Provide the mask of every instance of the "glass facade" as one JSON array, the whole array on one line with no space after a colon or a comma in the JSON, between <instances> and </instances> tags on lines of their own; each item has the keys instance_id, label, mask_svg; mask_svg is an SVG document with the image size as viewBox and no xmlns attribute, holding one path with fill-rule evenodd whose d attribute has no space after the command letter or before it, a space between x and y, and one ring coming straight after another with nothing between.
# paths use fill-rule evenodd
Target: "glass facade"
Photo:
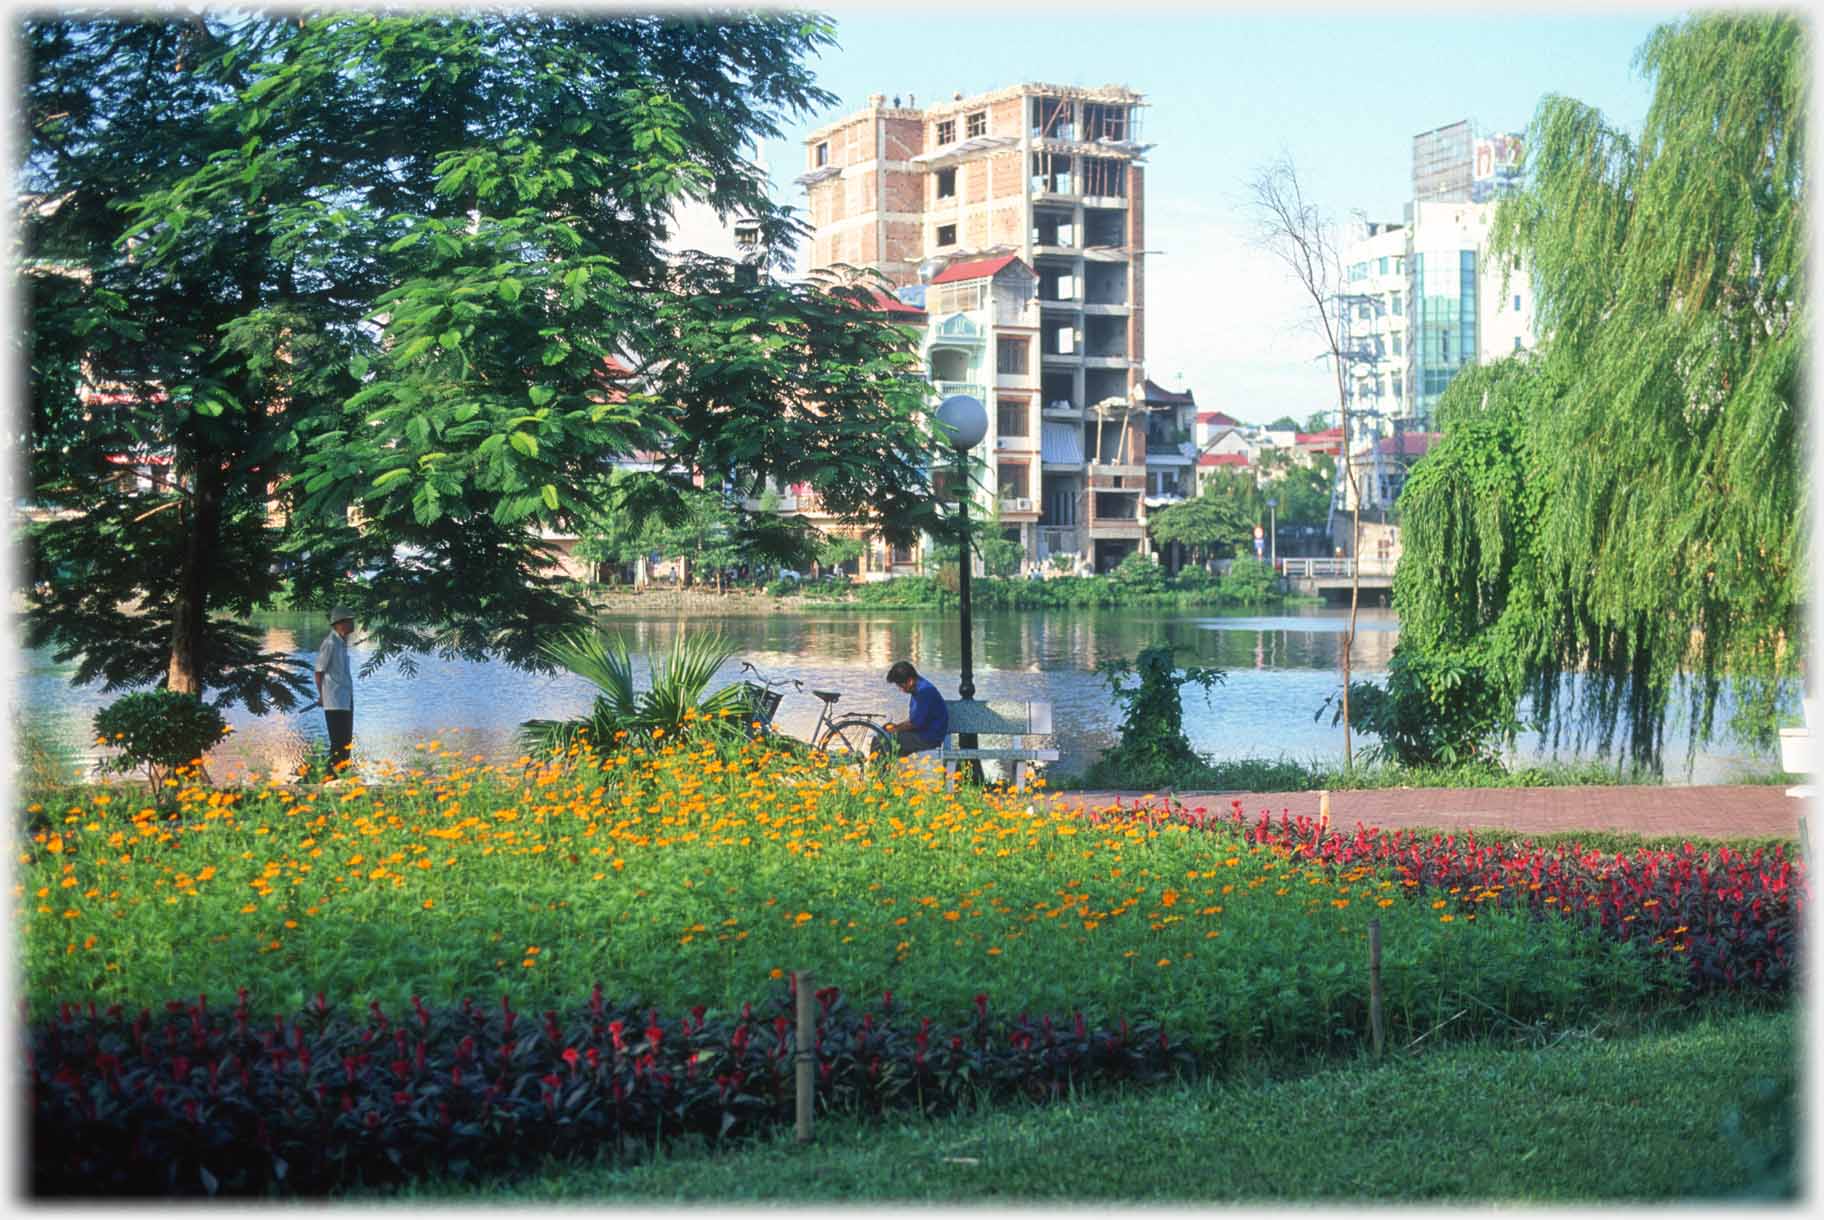
<instances>
[{"instance_id":1,"label":"glass facade","mask_svg":"<svg viewBox=\"0 0 1824 1220\"><path fill-rule=\"evenodd\" d=\"M1461 368L1474 362L1479 348L1477 305L1477 256L1475 250L1437 251L1415 252L1412 259L1411 300L1413 304L1411 346L1413 363L1414 411L1429 425L1439 397Z\"/></svg>"}]
</instances>

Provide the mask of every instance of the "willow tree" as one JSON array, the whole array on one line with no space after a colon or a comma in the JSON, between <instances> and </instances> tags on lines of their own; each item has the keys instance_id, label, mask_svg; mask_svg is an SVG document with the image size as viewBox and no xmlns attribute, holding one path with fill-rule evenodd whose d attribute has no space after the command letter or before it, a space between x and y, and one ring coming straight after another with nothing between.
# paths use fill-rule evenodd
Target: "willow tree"
<instances>
[{"instance_id":1,"label":"willow tree","mask_svg":"<svg viewBox=\"0 0 1824 1220\"><path fill-rule=\"evenodd\" d=\"M1705 14L1656 29L1636 58L1654 84L1653 102L1637 140L1577 100L1548 95L1529 126L1525 188L1497 210L1492 255L1523 260L1535 290L1541 343L1524 368L1455 382L1440 405L1446 436L1401 496L1408 543L1395 586L1404 629L1415 648L1475 647L1555 733L1659 767L1668 717L1681 680L1688 680L1689 746L1712 737L1723 682L1732 683L1740 732L1764 741L1800 660L1807 489L1799 473L1806 311L1806 114L1810 68L1802 23L1787 14Z\"/></svg>"}]
</instances>

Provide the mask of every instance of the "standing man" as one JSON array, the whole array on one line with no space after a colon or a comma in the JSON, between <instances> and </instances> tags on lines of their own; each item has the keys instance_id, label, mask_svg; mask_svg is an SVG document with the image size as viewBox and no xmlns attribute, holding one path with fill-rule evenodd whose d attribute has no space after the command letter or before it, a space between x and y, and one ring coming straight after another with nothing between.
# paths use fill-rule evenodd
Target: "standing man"
<instances>
[{"instance_id":1,"label":"standing man","mask_svg":"<svg viewBox=\"0 0 1824 1220\"><path fill-rule=\"evenodd\" d=\"M885 679L911 696L907 720L883 724L884 729L895 736L900 755L936 748L941 745L947 733L948 712L946 703L932 683L920 676L910 662L900 661L891 666Z\"/></svg>"},{"instance_id":2,"label":"standing man","mask_svg":"<svg viewBox=\"0 0 1824 1220\"><path fill-rule=\"evenodd\" d=\"M319 700L323 708L329 742L329 763L333 779L349 762L352 739L353 707L352 679L347 640L354 627L354 612L338 606L331 613L331 629L320 645L314 665L315 679Z\"/></svg>"}]
</instances>

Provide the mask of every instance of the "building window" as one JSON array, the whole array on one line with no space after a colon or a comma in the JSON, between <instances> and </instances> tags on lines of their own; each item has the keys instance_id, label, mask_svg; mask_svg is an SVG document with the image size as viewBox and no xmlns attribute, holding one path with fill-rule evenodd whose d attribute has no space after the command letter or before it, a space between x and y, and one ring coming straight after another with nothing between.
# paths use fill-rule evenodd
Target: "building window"
<instances>
[{"instance_id":1,"label":"building window","mask_svg":"<svg viewBox=\"0 0 1824 1220\"><path fill-rule=\"evenodd\" d=\"M940 147L954 143L956 139L956 125L954 119L937 121L935 128L935 144Z\"/></svg>"},{"instance_id":2,"label":"building window","mask_svg":"<svg viewBox=\"0 0 1824 1220\"><path fill-rule=\"evenodd\" d=\"M997 471L997 486L1000 499L1025 499L1028 495L1028 468L1022 464L1009 467L1000 467Z\"/></svg>"},{"instance_id":3,"label":"building window","mask_svg":"<svg viewBox=\"0 0 1824 1220\"><path fill-rule=\"evenodd\" d=\"M1403 316L1403 300L1401 293L1390 293L1389 302L1390 311L1393 316Z\"/></svg>"},{"instance_id":4,"label":"building window","mask_svg":"<svg viewBox=\"0 0 1824 1220\"><path fill-rule=\"evenodd\" d=\"M1126 197L1126 162L1105 158L1083 158L1083 194L1101 197Z\"/></svg>"},{"instance_id":5,"label":"building window","mask_svg":"<svg viewBox=\"0 0 1824 1220\"><path fill-rule=\"evenodd\" d=\"M1091 141L1104 140L1121 142L1128 140L1128 110L1126 106L1085 103L1083 114L1087 139Z\"/></svg>"},{"instance_id":6,"label":"building window","mask_svg":"<svg viewBox=\"0 0 1824 1220\"><path fill-rule=\"evenodd\" d=\"M1522 310L1521 299L1519 295L1515 295L1513 299L1513 308L1516 313Z\"/></svg>"},{"instance_id":7,"label":"building window","mask_svg":"<svg viewBox=\"0 0 1824 1220\"><path fill-rule=\"evenodd\" d=\"M1072 194L1071 171L1071 158L1067 155L1034 152L1031 156L1031 189L1036 192L1063 194Z\"/></svg>"},{"instance_id":8,"label":"building window","mask_svg":"<svg viewBox=\"0 0 1824 1220\"><path fill-rule=\"evenodd\" d=\"M818 168L824 166L828 163L829 146L827 141L818 143L815 147L814 156L815 164Z\"/></svg>"},{"instance_id":9,"label":"building window","mask_svg":"<svg viewBox=\"0 0 1824 1220\"><path fill-rule=\"evenodd\" d=\"M1357 316L1358 320L1370 320L1373 316L1373 310L1371 305L1366 302L1359 302L1357 306Z\"/></svg>"},{"instance_id":10,"label":"building window","mask_svg":"<svg viewBox=\"0 0 1824 1220\"><path fill-rule=\"evenodd\" d=\"M1519 336L1515 336L1513 340L1513 351L1518 352L1522 350L1522 341Z\"/></svg>"},{"instance_id":11,"label":"building window","mask_svg":"<svg viewBox=\"0 0 1824 1220\"><path fill-rule=\"evenodd\" d=\"M1074 138L1070 101L1063 98L1038 96L1031 98L1030 113L1030 132L1034 137L1069 140Z\"/></svg>"},{"instance_id":12,"label":"building window","mask_svg":"<svg viewBox=\"0 0 1824 1220\"><path fill-rule=\"evenodd\" d=\"M915 563L915 553L912 544L896 543L891 547L890 556L890 563L895 566L907 566Z\"/></svg>"},{"instance_id":13,"label":"building window","mask_svg":"<svg viewBox=\"0 0 1824 1220\"><path fill-rule=\"evenodd\" d=\"M1001 336L997 340L997 372L1001 374L1024 374L1028 372L1028 338Z\"/></svg>"},{"instance_id":14,"label":"building window","mask_svg":"<svg viewBox=\"0 0 1824 1220\"><path fill-rule=\"evenodd\" d=\"M957 226L952 224L938 226L936 232L936 245L941 248L955 245L957 241Z\"/></svg>"},{"instance_id":15,"label":"building window","mask_svg":"<svg viewBox=\"0 0 1824 1220\"><path fill-rule=\"evenodd\" d=\"M965 133L967 138L973 138L987 135L987 112L984 110L968 113L965 118Z\"/></svg>"},{"instance_id":16,"label":"building window","mask_svg":"<svg viewBox=\"0 0 1824 1220\"><path fill-rule=\"evenodd\" d=\"M1401 334L1397 333L1392 335L1392 354L1397 357L1403 355L1403 338Z\"/></svg>"},{"instance_id":17,"label":"building window","mask_svg":"<svg viewBox=\"0 0 1824 1220\"><path fill-rule=\"evenodd\" d=\"M1388 274L1389 270L1389 257L1383 256L1378 259L1378 273L1382 275Z\"/></svg>"},{"instance_id":18,"label":"building window","mask_svg":"<svg viewBox=\"0 0 1824 1220\"><path fill-rule=\"evenodd\" d=\"M956 182L957 170L953 168L938 169L936 176L936 195L938 199L953 198L956 194Z\"/></svg>"},{"instance_id":19,"label":"building window","mask_svg":"<svg viewBox=\"0 0 1824 1220\"><path fill-rule=\"evenodd\" d=\"M1004 398L997 401L997 435L1008 437L1026 437L1030 435L1028 404L1021 400Z\"/></svg>"}]
</instances>

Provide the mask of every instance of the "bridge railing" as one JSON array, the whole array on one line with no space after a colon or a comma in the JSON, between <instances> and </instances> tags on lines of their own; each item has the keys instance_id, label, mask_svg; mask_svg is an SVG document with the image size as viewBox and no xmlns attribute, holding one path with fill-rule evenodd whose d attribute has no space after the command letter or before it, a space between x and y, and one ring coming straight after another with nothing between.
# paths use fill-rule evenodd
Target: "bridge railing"
<instances>
[{"instance_id":1,"label":"bridge railing","mask_svg":"<svg viewBox=\"0 0 1824 1220\"><path fill-rule=\"evenodd\" d=\"M1356 559L1350 558L1286 558L1281 561L1283 575L1289 579L1348 578L1355 574ZM1392 577L1398 561L1375 558L1361 560L1360 575Z\"/></svg>"}]
</instances>

